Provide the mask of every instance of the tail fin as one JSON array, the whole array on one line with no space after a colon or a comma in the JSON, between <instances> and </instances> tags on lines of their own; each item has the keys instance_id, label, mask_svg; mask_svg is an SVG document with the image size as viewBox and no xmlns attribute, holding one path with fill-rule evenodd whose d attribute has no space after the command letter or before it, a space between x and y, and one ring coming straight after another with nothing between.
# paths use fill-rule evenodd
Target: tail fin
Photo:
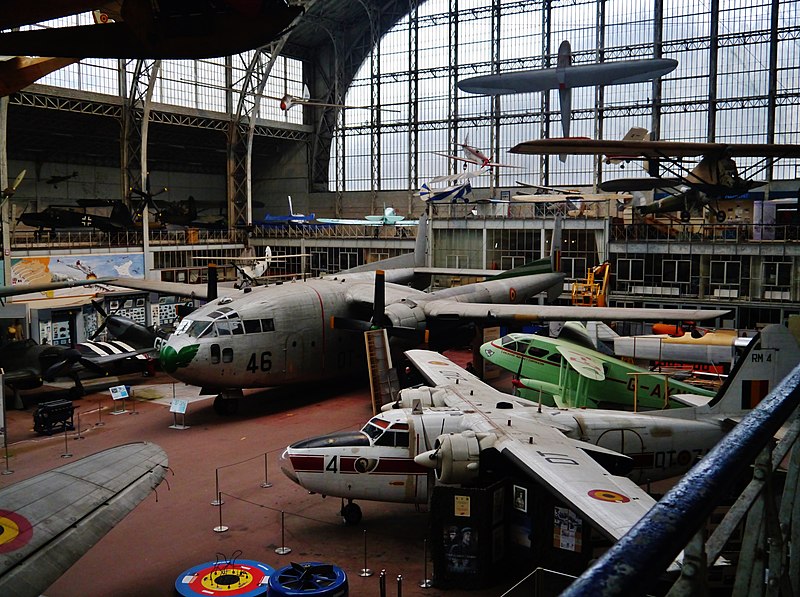
<instances>
[{"instance_id":1,"label":"tail fin","mask_svg":"<svg viewBox=\"0 0 800 597\"><path fill-rule=\"evenodd\" d=\"M797 340L785 326L777 324L767 326L748 344L743 353L737 360L731 373L716 396L707 404L712 413L729 415L743 413L753 408L800 363L800 347Z\"/></svg>"},{"instance_id":2,"label":"tail fin","mask_svg":"<svg viewBox=\"0 0 800 597\"><path fill-rule=\"evenodd\" d=\"M427 183L423 183L420 188L419 196L422 200L426 202L430 200L432 194L430 189Z\"/></svg>"},{"instance_id":3,"label":"tail fin","mask_svg":"<svg viewBox=\"0 0 800 597\"><path fill-rule=\"evenodd\" d=\"M293 210L292 201L291 197L292 196L288 195L288 199L289 213L291 216L295 216L296 215Z\"/></svg>"}]
</instances>

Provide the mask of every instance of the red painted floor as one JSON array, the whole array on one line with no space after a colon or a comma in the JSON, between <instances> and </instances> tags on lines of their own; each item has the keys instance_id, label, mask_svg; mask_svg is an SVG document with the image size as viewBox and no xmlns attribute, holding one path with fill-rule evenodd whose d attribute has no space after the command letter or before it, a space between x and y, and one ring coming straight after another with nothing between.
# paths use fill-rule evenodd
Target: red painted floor
<instances>
[{"instance_id":1,"label":"red painted floor","mask_svg":"<svg viewBox=\"0 0 800 597\"><path fill-rule=\"evenodd\" d=\"M2 487L65 463L64 452L72 453L72 460L115 445L142 440L158 443L168 454L171 471L163 484L65 573L46 593L47 597L138 596L173 596L175 579L188 568L214 559L218 553L229 557L241 550L241 558L260 561L278 569L292 561L324 561L340 565L348 574L352 596L379 595L379 571L385 569L389 596L398 595L398 576L402 575L402 595L495 597L521 577L504 579L491 589L466 591L418 587L427 574L424 557L427 515L409 505L360 502L365 517L358 527L344 527L339 516L340 500L308 494L282 474L277 461L287 444L306 437L339 430L360 428L372 414L367 390L363 388L284 389L255 392L242 401L238 415L221 418L214 413L211 398L190 403L185 420L189 430L170 429L173 419L167 404L173 393L196 395L196 389L172 384L169 377L143 380L148 384L162 383L163 404L137 399L135 416L128 401L126 414L110 415L114 407L106 390L75 402L83 440L75 432L44 438L33 433L33 409L8 412L10 467L14 474L0 476ZM216 478L225 503L220 508L210 505L216 496ZM375 574L365 579L358 574L367 565ZM292 548L288 555L277 555L275 549L282 546ZM225 532L214 532L221 523L230 528ZM468 352L452 358L468 360ZM433 573L428 563L427 578Z\"/></svg>"}]
</instances>

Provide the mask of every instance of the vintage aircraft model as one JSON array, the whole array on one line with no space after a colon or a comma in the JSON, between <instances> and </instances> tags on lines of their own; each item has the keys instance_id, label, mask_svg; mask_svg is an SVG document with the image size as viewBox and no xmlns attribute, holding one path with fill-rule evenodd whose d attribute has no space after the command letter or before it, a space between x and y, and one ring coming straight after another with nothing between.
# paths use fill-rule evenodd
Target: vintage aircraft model
<instances>
[{"instance_id":1,"label":"vintage aircraft model","mask_svg":"<svg viewBox=\"0 0 800 597\"><path fill-rule=\"evenodd\" d=\"M226 56L261 47L280 35L304 10L301 6L290 6L283 0L196 0L188 3L183 0L117 0L101 3L100 16L94 19L101 24L16 31L0 33L0 54L85 58L156 59L190 59ZM0 17L0 29L11 29L97 9L98 1L72 0L30 2L8 0Z\"/></svg>"},{"instance_id":2,"label":"vintage aircraft model","mask_svg":"<svg viewBox=\"0 0 800 597\"><path fill-rule=\"evenodd\" d=\"M427 203L446 202L454 203L461 201L468 203L472 194L473 189L471 183L471 179L488 173L488 169L483 168L476 170L466 170L455 174L436 177L421 185L420 190L414 194Z\"/></svg>"},{"instance_id":3,"label":"vintage aircraft model","mask_svg":"<svg viewBox=\"0 0 800 597\"><path fill-rule=\"evenodd\" d=\"M279 101L280 110L287 111L296 105L306 105L310 106L323 107L347 109L355 109L372 110L374 106L366 105L360 106L330 103L319 100L311 99L307 92L307 89L304 89L304 97L286 94L281 97L268 96L264 96L265 98ZM388 109L382 107L378 107L378 111L393 112L401 112L398 110Z\"/></svg>"},{"instance_id":4,"label":"vintage aircraft model","mask_svg":"<svg viewBox=\"0 0 800 597\"><path fill-rule=\"evenodd\" d=\"M463 143L459 144L466 157L462 157L436 152L432 152L437 155L464 162L467 164L476 165L480 168L503 167L521 168L521 166L494 162L491 157L486 155L478 149L468 144L468 134Z\"/></svg>"},{"instance_id":5,"label":"vintage aircraft model","mask_svg":"<svg viewBox=\"0 0 800 597\"><path fill-rule=\"evenodd\" d=\"M678 178L637 178L608 181L600 185L602 190L609 192L646 190L683 185L689 190L678 195L666 197L651 205L639 208L640 213L658 213L670 211L679 211L686 220L691 208L706 207L713 210L717 221L725 221L725 212L709 207L725 196L738 196L765 183L741 176L733 158L750 157L761 158L759 164L747 169L764 168L771 160L800 157L800 146L791 144L704 143L700 142L665 141L642 141L574 139L542 139L523 142L509 150L513 153L552 155L570 154L585 155L629 155L659 163L677 172ZM702 157L701 161L690 171L679 163L677 159Z\"/></svg>"},{"instance_id":6,"label":"vintage aircraft model","mask_svg":"<svg viewBox=\"0 0 800 597\"><path fill-rule=\"evenodd\" d=\"M677 60L663 58L619 61L573 66L570 42L565 40L559 45L556 68L521 71L474 77L459 81L456 86L464 92L486 95L497 95L544 91L558 89L559 93L563 137L569 137L571 112L571 88L576 87L625 84L648 81L658 78L674 70L678 64Z\"/></svg>"},{"instance_id":7,"label":"vintage aircraft model","mask_svg":"<svg viewBox=\"0 0 800 597\"><path fill-rule=\"evenodd\" d=\"M23 596L40 595L102 537L114 527L162 482L168 468L167 454L156 444L142 442L126 444L102 451L68 464L0 489L0 519L3 541L0 551L0 594Z\"/></svg>"},{"instance_id":8,"label":"vintage aircraft model","mask_svg":"<svg viewBox=\"0 0 800 597\"><path fill-rule=\"evenodd\" d=\"M418 226L419 220L406 220L405 217L396 213L394 207L385 207L383 214L377 215L366 215L364 219L347 219L325 218L319 218L317 221L321 223L336 224L349 224L371 226Z\"/></svg>"},{"instance_id":9,"label":"vintage aircraft model","mask_svg":"<svg viewBox=\"0 0 800 597\"><path fill-rule=\"evenodd\" d=\"M275 276L268 276L270 268L283 263L290 259L301 259L311 257L310 253L287 254L273 255L271 248L267 245L263 257L258 257L254 254L235 257L215 257L193 256L194 260L218 263L231 263L237 270L239 277L237 288L241 288L243 284L255 286L260 285L267 278L273 279L277 278L296 277L295 273L291 274Z\"/></svg>"},{"instance_id":10,"label":"vintage aircraft model","mask_svg":"<svg viewBox=\"0 0 800 597\"><path fill-rule=\"evenodd\" d=\"M363 371L364 344L362 335L350 333L383 327L397 340L416 345L427 335L433 347L472 336L474 322L520 322L548 319L663 319L664 310L545 306L525 304L528 299L542 292L558 295L564 276L552 268L556 255L498 275L494 279L428 293L403 285L415 279L415 269L425 266L427 223L423 214L414 254L403 255L320 279L312 279L237 291L220 288L220 296L186 317L160 351L161 368L183 382L201 387L201 394L218 393L215 404L220 411L228 408L224 403L242 396L242 389L298 383L323 382L357 375ZM143 280L119 279L116 285L184 296L206 297L198 286ZM691 310L669 311L675 319L703 320L723 315L727 311ZM373 271L386 266L385 273Z\"/></svg>"},{"instance_id":11,"label":"vintage aircraft model","mask_svg":"<svg viewBox=\"0 0 800 597\"><path fill-rule=\"evenodd\" d=\"M40 236L45 231L52 232L65 229L91 228L106 233L111 233L129 231L137 227L128 208L122 201L114 201L110 215L104 216L87 213L85 207L83 212L75 211L67 207L51 205L38 212L23 212L17 219L18 223L37 229L35 235Z\"/></svg>"},{"instance_id":12,"label":"vintage aircraft model","mask_svg":"<svg viewBox=\"0 0 800 597\"><path fill-rule=\"evenodd\" d=\"M53 185L56 189L59 183L65 182L73 178L75 178L79 175L79 171L75 171L71 174L63 175L56 175L50 176L45 182L49 185Z\"/></svg>"},{"instance_id":13,"label":"vintage aircraft model","mask_svg":"<svg viewBox=\"0 0 800 597\"><path fill-rule=\"evenodd\" d=\"M736 370L717 396L690 408L634 413L607 410L553 409L501 393L438 353L418 349L405 353L430 386L402 389L397 404L387 405L359 431L345 431L298 441L287 447L281 457L281 468L288 477L309 491L348 500L341 513L346 522L357 523L363 514L355 499L427 504L434 483L469 486L486 481L486 471L498 467L498 457L510 466L500 472L541 485L613 540L618 539L656 502L635 484L684 474L697 459L713 447L736 420L755 405L792 370L800 358L797 341L782 325L768 325L737 363ZM758 387L757 394L745 393ZM428 473L435 468L435 479Z\"/></svg>"},{"instance_id":14,"label":"vintage aircraft model","mask_svg":"<svg viewBox=\"0 0 800 597\"><path fill-rule=\"evenodd\" d=\"M596 351L585 327L578 323L568 322L557 339L531 334L513 333L480 346L480 355L489 362L515 374L514 384L519 396L551 406L578 408L607 408L643 410L684 407L686 402L671 399L672 394L692 394L709 398L715 393L649 371Z\"/></svg>"},{"instance_id":15,"label":"vintage aircraft model","mask_svg":"<svg viewBox=\"0 0 800 597\"><path fill-rule=\"evenodd\" d=\"M312 225L316 217L314 213L309 214L295 213L293 208L291 195L288 195L288 205L289 215L276 215L266 214L261 221L256 223L257 226L264 226L268 227L275 226L279 226L283 227L290 226L301 226Z\"/></svg>"},{"instance_id":16,"label":"vintage aircraft model","mask_svg":"<svg viewBox=\"0 0 800 597\"><path fill-rule=\"evenodd\" d=\"M25 56L13 56L11 57L0 58L0 97L7 96L22 90L41 78L68 65L78 62L78 58L33 57Z\"/></svg>"}]
</instances>

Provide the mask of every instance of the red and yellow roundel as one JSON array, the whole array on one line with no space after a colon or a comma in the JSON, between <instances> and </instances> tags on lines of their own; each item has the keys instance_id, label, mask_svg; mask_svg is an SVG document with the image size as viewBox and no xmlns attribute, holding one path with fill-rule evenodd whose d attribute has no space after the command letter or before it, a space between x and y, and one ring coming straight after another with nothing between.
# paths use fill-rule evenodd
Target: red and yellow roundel
<instances>
[{"instance_id":1,"label":"red and yellow roundel","mask_svg":"<svg viewBox=\"0 0 800 597\"><path fill-rule=\"evenodd\" d=\"M619 503L625 503L630 502L630 498L620 493L608 490L592 490L588 492L589 497L601 501Z\"/></svg>"},{"instance_id":2,"label":"red and yellow roundel","mask_svg":"<svg viewBox=\"0 0 800 597\"><path fill-rule=\"evenodd\" d=\"M516 289L512 287L512 288L509 289L509 297L511 303L516 302L517 297L517 293Z\"/></svg>"},{"instance_id":3,"label":"red and yellow roundel","mask_svg":"<svg viewBox=\"0 0 800 597\"><path fill-rule=\"evenodd\" d=\"M6 510L0 509L0 553L7 553L19 549L28 543L33 533L33 528L29 521L22 515Z\"/></svg>"}]
</instances>

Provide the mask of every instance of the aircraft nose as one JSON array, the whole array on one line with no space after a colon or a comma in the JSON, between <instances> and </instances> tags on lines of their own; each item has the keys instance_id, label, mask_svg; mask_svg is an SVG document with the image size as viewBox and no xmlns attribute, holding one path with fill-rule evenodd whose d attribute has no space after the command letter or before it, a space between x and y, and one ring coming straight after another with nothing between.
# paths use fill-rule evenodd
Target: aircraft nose
<instances>
[{"instance_id":1,"label":"aircraft nose","mask_svg":"<svg viewBox=\"0 0 800 597\"><path fill-rule=\"evenodd\" d=\"M164 345L159 352L159 360L163 371L172 374L180 368L187 367L196 355L199 349L199 344L195 343L188 344L183 341L183 339L171 337Z\"/></svg>"},{"instance_id":2,"label":"aircraft nose","mask_svg":"<svg viewBox=\"0 0 800 597\"><path fill-rule=\"evenodd\" d=\"M281 469L285 475L295 483L299 485L299 479L292 465L288 448L282 452L280 459L280 465Z\"/></svg>"}]
</instances>

